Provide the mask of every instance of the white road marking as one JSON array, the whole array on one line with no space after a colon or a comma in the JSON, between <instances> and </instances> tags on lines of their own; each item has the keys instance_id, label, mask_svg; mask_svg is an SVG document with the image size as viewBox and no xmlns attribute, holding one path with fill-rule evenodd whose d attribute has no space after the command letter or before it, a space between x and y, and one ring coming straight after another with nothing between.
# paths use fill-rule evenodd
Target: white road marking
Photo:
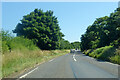
<instances>
[{"instance_id":1,"label":"white road marking","mask_svg":"<svg viewBox=\"0 0 120 80\"><path fill-rule=\"evenodd\" d=\"M53 58L52 60L48 61L50 62L54 60Z\"/></svg>"},{"instance_id":2,"label":"white road marking","mask_svg":"<svg viewBox=\"0 0 120 80\"><path fill-rule=\"evenodd\" d=\"M73 56L74 61L78 61L75 59L75 53Z\"/></svg>"},{"instance_id":3,"label":"white road marking","mask_svg":"<svg viewBox=\"0 0 120 80\"><path fill-rule=\"evenodd\" d=\"M24 78L29 74L36 70L37 68L38 70L38 67L36 68L31 71L20 77L18 78Z\"/></svg>"}]
</instances>

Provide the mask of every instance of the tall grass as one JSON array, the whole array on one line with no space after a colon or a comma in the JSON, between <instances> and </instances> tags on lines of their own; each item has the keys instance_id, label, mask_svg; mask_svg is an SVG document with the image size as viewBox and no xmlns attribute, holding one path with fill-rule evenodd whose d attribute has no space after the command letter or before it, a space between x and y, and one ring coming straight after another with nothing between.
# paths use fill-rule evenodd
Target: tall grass
<instances>
[{"instance_id":1,"label":"tall grass","mask_svg":"<svg viewBox=\"0 0 120 80\"><path fill-rule=\"evenodd\" d=\"M27 50L24 52L22 52L18 50L16 51L14 51L9 54L3 54L3 64L2 68L3 67L2 71L3 75L3 77L7 77L14 73L19 72L27 68L33 67L35 65L39 63L50 59L55 57L63 55L69 52L68 50L54 50L48 51L44 50L46 51L38 50L32 50L34 51Z\"/></svg>"},{"instance_id":2,"label":"tall grass","mask_svg":"<svg viewBox=\"0 0 120 80\"><path fill-rule=\"evenodd\" d=\"M23 37L12 37L9 33L9 32L2 31L4 32L0 33L1 35L2 33L2 77L8 77L15 73L20 72L25 69L28 68L32 67L37 64L50 59L54 57L56 57L62 55L63 55L69 52L68 50L53 50L49 51L45 50L43 51L38 48L34 43L33 41Z\"/></svg>"},{"instance_id":3,"label":"tall grass","mask_svg":"<svg viewBox=\"0 0 120 80\"><path fill-rule=\"evenodd\" d=\"M111 46L107 46L103 47L96 49L91 52L90 51L90 50L85 51L85 54L87 54L92 57L100 60L107 61L118 64L120 64L120 48L116 49L115 47Z\"/></svg>"}]
</instances>

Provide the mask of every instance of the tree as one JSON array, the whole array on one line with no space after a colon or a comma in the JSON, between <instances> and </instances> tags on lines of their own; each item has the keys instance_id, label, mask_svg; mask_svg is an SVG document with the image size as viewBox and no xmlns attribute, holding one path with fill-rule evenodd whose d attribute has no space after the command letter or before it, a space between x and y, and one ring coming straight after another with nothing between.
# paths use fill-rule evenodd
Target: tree
<instances>
[{"instance_id":1,"label":"tree","mask_svg":"<svg viewBox=\"0 0 120 80\"><path fill-rule=\"evenodd\" d=\"M67 40L61 39L60 44L60 48L58 49L71 49L71 45L69 41Z\"/></svg>"},{"instance_id":2,"label":"tree","mask_svg":"<svg viewBox=\"0 0 120 80\"><path fill-rule=\"evenodd\" d=\"M111 44L114 40L115 41L119 41L120 37L120 8L117 8L114 13L111 13L109 18L108 19L108 23L106 27L106 28L109 32L109 35L108 36ZM117 43L120 45L120 43L118 42Z\"/></svg>"},{"instance_id":3,"label":"tree","mask_svg":"<svg viewBox=\"0 0 120 80\"><path fill-rule=\"evenodd\" d=\"M81 50L94 49L101 47L107 46L111 44L112 45L116 46L117 48L120 44L120 8L117 8L114 13L111 13L109 17L107 16L99 18L96 19L92 25L88 26L87 31L86 29L85 35L84 33L81 37Z\"/></svg>"},{"instance_id":4,"label":"tree","mask_svg":"<svg viewBox=\"0 0 120 80\"><path fill-rule=\"evenodd\" d=\"M76 41L77 42L72 42L71 44L71 48L75 49L79 49L80 47L80 42Z\"/></svg>"},{"instance_id":5,"label":"tree","mask_svg":"<svg viewBox=\"0 0 120 80\"><path fill-rule=\"evenodd\" d=\"M23 36L28 38L34 40L34 41L38 46L39 48L44 49L55 49L59 48L60 42L60 41L64 35L63 34L63 33L59 31L61 30L58 23L57 17L53 16L53 11L49 10L50 11L43 12L43 10L39 9L35 9L34 11L27 15L23 16L23 20L22 18L21 23L18 23L16 27L13 31L13 33L17 33L17 36Z\"/></svg>"}]
</instances>

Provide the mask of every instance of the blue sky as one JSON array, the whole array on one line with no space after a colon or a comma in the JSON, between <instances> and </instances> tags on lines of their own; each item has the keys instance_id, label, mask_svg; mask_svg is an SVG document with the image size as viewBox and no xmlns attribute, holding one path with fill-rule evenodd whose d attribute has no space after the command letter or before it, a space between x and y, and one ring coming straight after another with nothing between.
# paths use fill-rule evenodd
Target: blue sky
<instances>
[{"instance_id":1,"label":"blue sky","mask_svg":"<svg viewBox=\"0 0 120 80\"><path fill-rule=\"evenodd\" d=\"M61 32L63 32L65 36L64 39L65 39L71 42L78 41L80 41L80 37L86 30L86 28L94 22L96 18L107 16L109 16L110 13L114 12L114 10L118 7L118 3L116 2L2 2L2 28L5 30L9 30L11 33L12 31L20 21L23 17L24 15L28 14L34 10L35 8L42 9L44 11L48 10L52 10L53 11L55 16L58 17L59 25L61 29Z\"/></svg>"}]
</instances>

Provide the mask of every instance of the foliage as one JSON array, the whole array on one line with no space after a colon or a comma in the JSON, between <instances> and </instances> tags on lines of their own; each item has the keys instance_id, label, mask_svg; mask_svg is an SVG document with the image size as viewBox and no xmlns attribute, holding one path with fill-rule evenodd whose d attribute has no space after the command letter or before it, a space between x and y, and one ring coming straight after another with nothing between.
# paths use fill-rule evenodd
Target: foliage
<instances>
[{"instance_id":1,"label":"foliage","mask_svg":"<svg viewBox=\"0 0 120 80\"><path fill-rule=\"evenodd\" d=\"M89 56L94 57L98 57L99 54L100 56L100 52L101 54L104 49L104 47L100 47L102 48L99 48L95 50L92 51L89 55Z\"/></svg>"},{"instance_id":2,"label":"foliage","mask_svg":"<svg viewBox=\"0 0 120 80\"><path fill-rule=\"evenodd\" d=\"M33 50L38 49L36 46L33 42L33 41L23 37L16 37L12 39L10 43L10 46L11 50L15 50L19 49L20 50L24 50L26 48L29 50Z\"/></svg>"},{"instance_id":3,"label":"foliage","mask_svg":"<svg viewBox=\"0 0 120 80\"><path fill-rule=\"evenodd\" d=\"M110 57L110 61L112 62L120 65L120 55L116 55L112 57Z\"/></svg>"},{"instance_id":4,"label":"foliage","mask_svg":"<svg viewBox=\"0 0 120 80\"><path fill-rule=\"evenodd\" d=\"M109 57L114 55L114 53L115 49L111 46L105 46L107 47L102 47L95 50L91 53L90 52L89 56L99 59L104 60L109 60Z\"/></svg>"},{"instance_id":5,"label":"foliage","mask_svg":"<svg viewBox=\"0 0 120 80\"><path fill-rule=\"evenodd\" d=\"M33 51L27 50L23 52L24 51L15 51L10 53L12 54L3 54L2 58L3 56L2 64L3 62L2 67L2 74L3 78L6 77L11 76L12 73L13 75L17 73L16 72L20 73L22 71L25 69L25 70L30 69L30 68L39 64L42 62L47 61L51 59L59 56L64 55L70 52L68 51L70 50L53 50L49 51L45 50L41 50L37 49L39 50L31 50Z\"/></svg>"},{"instance_id":6,"label":"foliage","mask_svg":"<svg viewBox=\"0 0 120 80\"><path fill-rule=\"evenodd\" d=\"M63 55L69 53L69 51L67 50L61 50L43 51L38 48L34 43L33 41L28 39L21 36L22 37L12 37L12 35L7 31L1 31L0 36L1 34L3 35L2 40L3 40L2 43L2 59L3 57L2 62L2 75L3 73L2 77L4 77L2 78L7 77L14 73L22 71L24 69L25 69L35 66L35 65L47 60L51 59L55 57Z\"/></svg>"},{"instance_id":7,"label":"foliage","mask_svg":"<svg viewBox=\"0 0 120 80\"><path fill-rule=\"evenodd\" d=\"M110 44L116 47L118 47L120 44L120 8L117 8L114 13L111 13L109 17L107 16L99 18L96 19L92 25L88 26L87 31L86 29L85 35L84 33L81 37L81 49L82 51L90 49L94 49L110 45Z\"/></svg>"},{"instance_id":8,"label":"foliage","mask_svg":"<svg viewBox=\"0 0 120 80\"><path fill-rule=\"evenodd\" d=\"M77 42L72 42L71 44L71 48L74 49L80 49L80 42L76 41Z\"/></svg>"},{"instance_id":9,"label":"foliage","mask_svg":"<svg viewBox=\"0 0 120 80\"><path fill-rule=\"evenodd\" d=\"M34 43L33 42L33 41L23 37L12 37L12 35L7 31L2 30L2 32L0 34L2 34L2 52L3 54L6 53L16 50L24 51L25 49L32 50L38 49Z\"/></svg>"},{"instance_id":10,"label":"foliage","mask_svg":"<svg viewBox=\"0 0 120 80\"><path fill-rule=\"evenodd\" d=\"M39 9L40 10L36 9L34 11L27 15L23 16L23 20L22 18L21 23L18 23L18 24L14 30L12 31L15 33L17 33L17 36L23 36L33 40L37 43L37 46L41 49L48 49L46 50L53 49L58 49L60 45L60 41L64 35L60 32L60 30L58 22L57 17L56 18L53 14L53 11L49 10L50 11L43 12L43 10Z\"/></svg>"},{"instance_id":11,"label":"foliage","mask_svg":"<svg viewBox=\"0 0 120 80\"><path fill-rule=\"evenodd\" d=\"M8 31L6 31L2 30L0 33L2 36L2 41L9 41L13 38L12 34Z\"/></svg>"},{"instance_id":12,"label":"foliage","mask_svg":"<svg viewBox=\"0 0 120 80\"><path fill-rule=\"evenodd\" d=\"M71 45L69 41L67 40L62 39L60 42L60 48L58 49L71 49Z\"/></svg>"},{"instance_id":13,"label":"foliage","mask_svg":"<svg viewBox=\"0 0 120 80\"><path fill-rule=\"evenodd\" d=\"M93 57L99 60L107 61L112 62L118 64L120 64L120 48L116 49L115 47L111 46L104 46L106 47L102 47L92 51L93 52L89 52L89 56ZM86 53L86 52L85 51L85 53Z\"/></svg>"},{"instance_id":14,"label":"foliage","mask_svg":"<svg viewBox=\"0 0 120 80\"><path fill-rule=\"evenodd\" d=\"M89 55L93 50L94 49L89 49L87 51L86 49L83 53L86 55Z\"/></svg>"},{"instance_id":15,"label":"foliage","mask_svg":"<svg viewBox=\"0 0 120 80\"><path fill-rule=\"evenodd\" d=\"M115 51L115 48L112 46L107 46L103 48L104 49L100 51L103 51L98 54L100 55L97 55L97 59L105 60L106 61L110 61L110 57L114 56L115 54L114 55Z\"/></svg>"},{"instance_id":16,"label":"foliage","mask_svg":"<svg viewBox=\"0 0 120 80\"><path fill-rule=\"evenodd\" d=\"M118 40L115 40L111 43L109 44L116 47L120 46L120 38L116 39Z\"/></svg>"},{"instance_id":17,"label":"foliage","mask_svg":"<svg viewBox=\"0 0 120 80\"><path fill-rule=\"evenodd\" d=\"M120 46L116 49L115 54L115 56L110 57L110 61L114 63L116 63L120 65Z\"/></svg>"},{"instance_id":18,"label":"foliage","mask_svg":"<svg viewBox=\"0 0 120 80\"><path fill-rule=\"evenodd\" d=\"M12 35L10 35L12 34L8 32L10 31L6 31L2 30L0 33L2 36L2 52L5 53L9 52L10 48L9 42L10 44L11 39L13 39Z\"/></svg>"},{"instance_id":19,"label":"foliage","mask_svg":"<svg viewBox=\"0 0 120 80\"><path fill-rule=\"evenodd\" d=\"M79 49L80 47L80 42L73 42L71 43L67 40L61 39L60 44L60 48L58 49Z\"/></svg>"}]
</instances>

